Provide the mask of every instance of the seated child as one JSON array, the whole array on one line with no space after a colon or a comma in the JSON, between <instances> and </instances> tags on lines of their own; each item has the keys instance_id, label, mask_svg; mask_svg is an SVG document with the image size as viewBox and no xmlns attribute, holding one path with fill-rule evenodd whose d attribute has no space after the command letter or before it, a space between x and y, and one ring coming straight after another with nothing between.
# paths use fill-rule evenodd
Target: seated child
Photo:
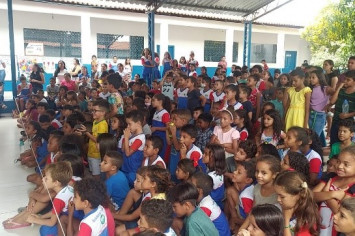
<instances>
[{"instance_id":1,"label":"seated child","mask_svg":"<svg viewBox=\"0 0 355 236\"><path fill-rule=\"evenodd\" d=\"M182 159L178 162L177 166L176 173L175 172L177 180L184 182L186 182L190 180L192 176L196 171L196 168L195 168L192 160L188 159Z\"/></svg>"},{"instance_id":2,"label":"seated child","mask_svg":"<svg viewBox=\"0 0 355 236\"><path fill-rule=\"evenodd\" d=\"M184 218L184 225L181 233L179 234L184 235L215 236L219 236L219 233L213 223L207 215L198 207L196 207L199 194L196 187L190 183L180 183L174 187L169 191L168 198L173 205L173 209L177 217Z\"/></svg>"},{"instance_id":3,"label":"seated child","mask_svg":"<svg viewBox=\"0 0 355 236\"><path fill-rule=\"evenodd\" d=\"M334 228L338 233L338 235L350 235L354 233L355 231L354 222L355 224L355 198L347 198L349 199L345 199L340 203L340 207L339 210L334 216Z\"/></svg>"},{"instance_id":4,"label":"seated child","mask_svg":"<svg viewBox=\"0 0 355 236\"><path fill-rule=\"evenodd\" d=\"M202 161L202 153L200 149L196 146L194 144L195 140L196 142L197 132L197 128L193 125L189 124L184 126L181 129L181 139L180 137L181 146L180 151L182 160L183 159L185 158L193 160L194 166L195 168L198 167L205 173L206 173L206 166Z\"/></svg>"},{"instance_id":5,"label":"seated child","mask_svg":"<svg viewBox=\"0 0 355 236\"><path fill-rule=\"evenodd\" d=\"M170 202L166 200L157 199L153 199L148 201L143 202L141 208L140 220L138 222L139 230L142 232L147 230L151 230L155 232L160 232L165 234L163 235L172 236L176 234L171 227L173 220L173 210L172 206Z\"/></svg>"},{"instance_id":6,"label":"seated child","mask_svg":"<svg viewBox=\"0 0 355 236\"><path fill-rule=\"evenodd\" d=\"M145 146L143 150L144 155L144 159L142 165L142 166L146 166L157 165L165 169L166 165L164 161L158 154L161 149L162 149L163 143L163 142L159 136L156 136L152 135L147 137L146 136L146 141Z\"/></svg>"},{"instance_id":7,"label":"seated child","mask_svg":"<svg viewBox=\"0 0 355 236\"><path fill-rule=\"evenodd\" d=\"M107 190L107 193L110 198L115 210L116 211L120 209L129 190L130 189L126 177L120 170L123 160L122 156L116 151L110 151L106 153L100 166L102 172L106 174L106 180L105 182Z\"/></svg>"},{"instance_id":8,"label":"seated child","mask_svg":"<svg viewBox=\"0 0 355 236\"><path fill-rule=\"evenodd\" d=\"M197 189L199 194L197 199L198 207L206 213L206 214L211 220L215 226L218 231L220 235L230 236L231 235L228 222L226 217L221 209L218 205L212 198L210 194L213 189L213 179L208 175L201 172L197 172L192 176L191 180L192 184L194 184Z\"/></svg>"},{"instance_id":9,"label":"seated child","mask_svg":"<svg viewBox=\"0 0 355 236\"><path fill-rule=\"evenodd\" d=\"M258 235L266 235L271 236L271 235L275 236L284 235L284 227L285 229L284 223L283 214L277 206L269 204L263 204L257 206L253 208L250 214L251 218L251 222L256 222L250 224L247 229L244 229L238 232L237 236L249 236L253 233L258 233Z\"/></svg>"},{"instance_id":10,"label":"seated child","mask_svg":"<svg viewBox=\"0 0 355 236\"><path fill-rule=\"evenodd\" d=\"M236 169L233 173L233 177L232 179L233 185L227 189L227 201L226 212L228 213L229 217L230 226L233 231L237 230L244 221L252 209L254 200L253 193L255 178L255 161L251 160L245 161L239 161Z\"/></svg>"},{"instance_id":11,"label":"seated child","mask_svg":"<svg viewBox=\"0 0 355 236\"><path fill-rule=\"evenodd\" d=\"M135 175L138 168L142 165L143 157L143 151L145 144L145 136L143 133L142 126L144 119L144 117L142 113L136 110L132 110L132 111L126 114L126 120L128 127L124 131L124 135L123 146L122 148L124 161L121 169L126 176L130 186L132 186L136 176Z\"/></svg>"},{"instance_id":12,"label":"seated child","mask_svg":"<svg viewBox=\"0 0 355 236\"><path fill-rule=\"evenodd\" d=\"M195 107L193 110L193 120L194 124L197 124L198 117L202 114L203 114L204 110L204 108L200 106L199 107Z\"/></svg>"},{"instance_id":13,"label":"seated child","mask_svg":"<svg viewBox=\"0 0 355 236\"><path fill-rule=\"evenodd\" d=\"M309 184L310 180L309 163L307 158L302 154L297 152L288 152L284 158L285 159L281 160L281 168L283 171L292 170L296 171L299 173L303 174Z\"/></svg>"},{"instance_id":14,"label":"seated child","mask_svg":"<svg viewBox=\"0 0 355 236\"><path fill-rule=\"evenodd\" d=\"M57 193L53 201L53 210L44 215L29 215L26 222L42 225L40 229L41 235L57 235L58 231L57 224L58 220L57 215L59 216L63 213L67 213L69 200L74 197L74 192L72 187L68 185L72 177L72 169L69 162L60 162L56 163L50 164L45 168L45 176L43 180L47 188L56 192Z\"/></svg>"},{"instance_id":15,"label":"seated child","mask_svg":"<svg viewBox=\"0 0 355 236\"><path fill-rule=\"evenodd\" d=\"M203 150L210 141L211 138L213 134L213 127L211 127L211 123L213 119L212 115L208 113L203 113L198 116L196 124L198 128L198 132L195 145L202 150Z\"/></svg>"},{"instance_id":16,"label":"seated child","mask_svg":"<svg viewBox=\"0 0 355 236\"><path fill-rule=\"evenodd\" d=\"M79 236L82 235L114 235L115 225L114 220L111 213L108 208L107 196L105 190L105 188L102 182L93 178L86 178L82 180L75 183L74 188L74 198L70 203L68 207L69 214L69 219L67 227L67 234L65 235L71 236L75 234ZM74 211L74 205L76 210L83 210L85 215L81 221L79 227L73 227L73 223L72 223Z\"/></svg>"},{"instance_id":17,"label":"seated child","mask_svg":"<svg viewBox=\"0 0 355 236\"><path fill-rule=\"evenodd\" d=\"M227 173L224 174L230 179L234 176L232 174L236 169L236 162L239 161L245 161L254 158L256 155L257 149L256 144L252 141L250 140L240 141L238 148L233 157L230 157L226 159L227 169Z\"/></svg>"},{"instance_id":18,"label":"seated child","mask_svg":"<svg viewBox=\"0 0 355 236\"><path fill-rule=\"evenodd\" d=\"M48 114L51 120L51 123L52 127L53 127L58 130L59 129L63 128L61 127L63 126L61 122L58 122L60 121L56 119L56 112L52 109L48 109L46 112L47 116Z\"/></svg>"},{"instance_id":19,"label":"seated child","mask_svg":"<svg viewBox=\"0 0 355 236\"><path fill-rule=\"evenodd\" d=\"M339 122L338 138L340 141L333 144L332 143L331 150L331 151L329 155L330 160L334 155L338 155L343 148L353 145L352 139L354 135L355 130L355 126L352 117L351 119L347 119L341 120Z\"/></svg>"}]
</instances>

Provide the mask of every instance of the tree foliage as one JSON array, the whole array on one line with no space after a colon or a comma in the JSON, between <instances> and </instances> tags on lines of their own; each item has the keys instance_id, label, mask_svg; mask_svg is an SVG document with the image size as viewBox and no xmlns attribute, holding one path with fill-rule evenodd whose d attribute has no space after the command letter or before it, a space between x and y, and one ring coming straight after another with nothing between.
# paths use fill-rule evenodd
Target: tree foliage
<instances>
[{"instance_id":1,"label":"tree foliage","mask_svg":"<svg viewBox=\"0 0 355 236\"><path fill-rule=\"evenodd\" d=\"M355 55L355 0L341 0L337 3L331 3L321 11L314 24L307 27L302 35L304 39L309 41L312 58L316 59L326 55L330 57L327 58L323 58L323 60L328 59L332 59L336 62L337 66L341 66L345 64L349 56Z\"/></svg>"}]
</instances>

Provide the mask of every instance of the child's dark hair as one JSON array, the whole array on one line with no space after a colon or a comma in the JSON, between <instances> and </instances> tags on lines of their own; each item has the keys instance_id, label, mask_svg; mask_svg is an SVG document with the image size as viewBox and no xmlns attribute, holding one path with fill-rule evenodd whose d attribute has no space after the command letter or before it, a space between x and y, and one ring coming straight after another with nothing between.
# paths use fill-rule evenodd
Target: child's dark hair
<instances>
[{"instance_id":1,"label":"child's dark hair","mask_svg":"<svg viewBox=\"0 0 355 236\"><path fill-rule=\"evenodd\" d=\"M153 142L152 143L152 145L154 149L158 149L159 151L162 150L163 146L163 141L159 136L153 135L147 135L146 138L146 142L149 141Z\"/></svg>"},{"instance_id":2,"label":"child's dark hair","mask_svg":"<svg viewBox=\"0 0 355 236\"><path fill-rule=\"evenodd\" d=\"M56 139L58 142L59 144L64 135L64 132L59 130L53 130L50 134L50 138Z\"/></svg>"},{"instance_id":3,"label":"child's dark hair","mask_svg":"<svg viewBox=\"0 0 355 236\"><path fill-rule=\"evenodd\" d=\"M303 154L296 152L289 151L287 154L289 158L289 164L291 168L300 173L303 174L307 181L308 184L309 182L310 177L309 168L309 162L308 160Z\"/></svg>"},{"instance_id":4,"label":"child's dark hair","mask_svg":"<svg viewBox=\"0 0 355 236\"><path fill-rule=\"evenodd\" d=\"M201 172L197 172L193 174L192 178L196 180L196 188L198 189L202 189L203 195L205 197L209 195L212 192L213 188L213 181L212 177L205 173Z\"/></svg>"},{"instance_id":5,"label":"child's dark hair","mask_svg":"<svg viewBox=\"0 0 355 236\"><path fill-rule=\"evenodd\" d=\"M260 154L263 155L267 155L265 154L271 155L279 159L280 161L281 159L279 153L277 149L274 145L266 143L263 143L259 145L259 146L261 150Z\"/></svg>"},{"instance_id":6,"label":"child's dark hair","mask_svg":"<svg viewBox=\"0 0 355 236\"><path fill-rule=\"evenodd\" d=\"M126 124L125 116L121 114L116 114L111 118L115 118L119 120L119 126L117 132L117 137L119 138L123 135L123 131L126 127L127 129L127 122Z\"/></svg>"},{"instance_id":7,"label":"child's dark hair","mask_svg":"<svg viewBox=\"0 0 355 236\"><path fill-rule=\"evenodd\" d=\"M204 111L204 107L200 106L198 107L196 107L192 110L195 111L201 111L202 114Z\"/></svg>"},{"instance_id":8,"label":"child's dark hair","mask_svg":"<svg viewBox=\"0 0 355 236\"><path fill-rule=\"evenodd\" d=\"M181 129L181 133L184 132L188 134L190 136L192 137L190 138L197 138L197 134L198 132L197 127L191 124L186 124L188 125L184 125Z\"/></svg>"},{"instance_id":9,"label":"child's dark hair","mask_svg":"<svg viewBox=\"0 0 355 236\"><path fill-rule=\"evenodd\" d=\"M238 165L243 166L246 171L247 175L247 177L252 179L252 182L255 182L256 178L255 174L256 168L256 160L254 159L250 159L252 160L242 161L237 161L236 163L237 167Z\"/></svg>"},{"instance_id":10,"label":"child's dark hair","mask_svg":"<svg viewBox=\"0 0 355 236\"><path fill-rule=\"evenodd\" d=\"M310 74L315 74L319 81L319 83L323 92L324 92L324 87L328 85L327 84L325 76L322 70L321 71L317 70L310 72ZM313 85L310 84L310 86L313 90Z\"/></svg>"},{"instance_id":11,"label":"child's dark hair","mask_svg":"<svg viewBox=\"0 0 355 236\"><path fill-rule=\"evenodd\" d=\"M163 108L169 112L171 109L171 103L170 98L162 94L158 94L154 95L154 98L159 101L162 101L162 104Z\"/></svg>"},{"instance_id":12,"label":"child's dark hair","mask_svg":"<svg viewBox=\"0 0 355 236\"><path fill-rule=\"evenodd\" d=\"M78 156L82 157L84 153L83 145L83 141L82 136L80 136L76 134L72 134L68 135L64 135L61 141L61 149L63 143L71 144L75 145L70 147L72 148L67 150L68 152L66 153L71 153ZM63 151L64 150L60 149L62 152L63 154Z\"/></svg>"},{"instance_id":13,"label":"child's dark hair","mask_svg":"<svg viewBox=\"0 0 355 236\"><path fill-rule=\"evenodd\" d=\"M213 116L209 113L203 113L199 115L198 119L199 119L205 122L210 123L212 122L213 118Z\"/></svg>"},{"instance_id":14,"label":"child's dark hair","mask_svg":"<svg viewBox=\"0 0 355 236\"><path fill-rule=\"evenodd\" d=\"M59 150L60 148L61 153L66 154L72 154L78 156L80 156L81 152L80 148L76 144L72 143L63 142L63 138L61 144L60 142L60 146Z\"/></svg>"},{"instance_id":15,"label":"child's dark hair","mask_svg":"<svg viewBox=\"0 0 355 236\"><path fill-rule=\"evenodd\" d=\"M279 208L274 205L270 204L263 204L253 207L250 213L254 218L256 224L265 235L270 236L283 236L284 230L284 220L283 215Z\"/></svg>"},{"instance_id":16,"label":"child's dark hair","mask_svg":"<svg viewBox=\"0 0 355 236\"><path fill-rule=\"evenodd\" d=\"M49 107L48 103L44 102L40 102L37 104L37 108L39 107L43 107L46 111Z\"/></svg>"},{"instance_id":17,"label":"child's dark hair","mask_svg":"<svg viewBox=\"0 0 355 236\"><path fill-rule=\"evenodd\" d=\"M40 125L39 122L35 121L30 121L29 124L30 125L34 128L34 130L38 131L36 132L36 136L42 136L42 130Z\"/></svg>"},{"instance_id":18,"label":"child's dark hair","mask_svg":"<svg viewBox=\"0 0 355 236\"><path fill-rule=\"evenodd\" d=\"M210 85L211 83L211 78L207 76L203 76L202 79L202 81L206 81L204 82Z\"/></svg>"},{"instance_id":19,"label":"child's dark hair","mask_svg":"<svg viewBox=\"0 0 355 236\"><path fill-rule=\"evenodd\" d=\"M133 100L132 105L133 106L135 106L139 111L145 108L146 107L145 105L145 101L144 99L140 97L137 97Z\"/></svg>"},{"instance_id":20,"label":"child's dark hair","mask_svg":"<svg viewBox=\"0 0 355 236\"><path fill-rule=\"evenodd\" d=\"M83 178L85 170L84 171L84 166L82 158L76 155L68 153L64 153L60 155L57 160L58 162L62 161L66 161L70 163L73 172L73 176Z\"/></svg>"},{"instance_id":21,"label":"child's dark hair","mask_svg":"<svg viewBox=\"0 0 355 236\"><path fill-rule=\"evenodd\" d=\"M350 70L346 72L345 75L346 78L350 78L354 80L355 80L355 70Z\"/></svg>"},{"instance_id":22,"label":"child's dark hair","mask_svg":"<svg viewBox=\"0 0 355 236\"><path fill-rule=\"evenodd\" d=\"M258 82L261 78L259 74L251 74L247 77L250 78L254 79L254 81Z\"/></svg>"},{"instance_id":23,"label":"child's dark hair","mask_svg":"<svg viewBox=\"0 0 355 236\"><path fill-rule=\"evenodd\" d=\"M139 90L135 92L134 95L135 98L142 98L144 101L146 94L146 92L141 90Z\"/></svg>"},{"instance_id":24,"label":"child's dark hair","mask_svg":"<svg viewBox=\"0 0 355 236\"><path fill-rule=\"evenodd\" d=\"M39 119L39 123L47 123L51 122L51 120L49 116L50 115L44 114L40 116Z\"/></svg>"},{"instance_id":25,"label":"child's dark hair","mask_svg":"<svg viewBox=\"0 0 355 236\"><path fill-rule=\"evenodd\" d=\"M140 111L136 110L133 110L129 112L126 115L126 119L130 119L134 122L136 122L134 123L140 122L143 127L144 120L144 116Z\"/></svg>"},{"instance_id":26,"label":"child's dark hair","mask_svg":"<svg viewBox=\"0 0 355 236\"><path fill-rule=\"evenodd\" d=\"M149 166L147 171L146 174L150 179L151 182L155 182L156 184L156 189L157 193L166 193L171 186L171 177L169 171L161 167L156 165L151 165L153 166Z\"/></svg>"},{"instance_id":27,"label":"child's dark hair","mask_svg":"<svg viewBox=\"0 0 355 236\"><path fill-rule=\"evenodd\" d=\"M106 114L109 110L109 104L107 100L103 99L99 100L101 99L99 99L93 102L93 106L97 106L101 109L105 111Z\"/></svg>"},{"instance_id":28,"label":"child's dark hair","mask_svg":"<svg viewBox=\"0 0 355 236\"><path fill-rule=\"evenodd\" d=\"M298 195L299 199L294 210L294 216L297 220L295 228L295 234L304 229L308 231L313 236L319 235L320 223L320 218L318 208L316 203L314 200L312 192L308 187L306 180L302 175L295 171L284 171L277 175L274 182L274 185L282 187L286 193L290 194L294 196Z\"/></svg>"},{"instance_id":29,"label":"child's dark hair","mask_svg":"<svg viewBox=\"0 0 355 236\"><path fill-rule=\"evenodd\" d=\"M141 166L141 167L137 169L136 174L141 175L139 176L144 176L148 169L148 166Z\"/></svg>"},{"instance_id":30,"label":"child's dark hair","mask_svg":"<svg viewBox=\"0 0 355 236\"><path fill-rule=\"evenodd\" d=\"M173 209L171 203L168 201L160 199L152 199L148 201L143 201L141 205L141 214L144 215L149 227L158 229L161 232L166 232L172 224L173 220Z\"/></svg>"},{"instance_id":31,"label":"child's dark hair","mask_svg":"<svg viewBox=\"0 0 355 236\"><path fill-rule=\"evenodd\" d=\"M345 127L349 129L351 133L355 132L355 128L354 121L352 118L347 118L349 119L343 119L339 121L338 126L338 127L343 126L341 127Z\"/></svg>"},{"instance_id":32,"label":"child's dark hair","mask_svg":"<svg viewBox=\"0 0 355 236\"><path fill-rule=\"evenodd\" d=\"M175 114L181 118L186 120L188 123L191 119L191 111L187 109L177 109L174 111L174 115Z\"/></svg>"},{"instance_id":33,"label":"child's dark hair","mask_svg":"<svg viewBox=\"0 0 355 236\"><path fill-rule=\"evenodd\" d=\"M117 150L117 141L114 135L107 133L103 133L98 135L96 143L99 144L99 149L101 160L105 156L107 152Z\"/></svg>"},{"instance_id":34,"label":"child's dark hair","mask_svg":"<svg viewBox=\"0 0 355 236\"><path fill-rule=\"evenodd\" d=\"M296 69L290 72L290 76L297 76L301 78L301 79L305 79L306 76L304 71L300 68L296 68Z\"/></svg>"},{"instance_id":35,"label":"child's dark hair","mask_svg":"<svg viewBox=\"0 0 355 236\"><path fill-rule=\"evenodd\" d=\"M168 198L171 203L177 203L184 204L185 202L189 202L194 206L195 206L199 195L197 189L193 184L186 182L183 183L181 183L172 188L168 193L168 195L167 200Z\"/></svg>"},{"instance_id":36,"label":"child's dark hair","mask_svg":"<svg viewBox=\"0 0 355 236\"><path fill-rule=\"evenodd\" d=\"M115 74L110 74L107 79L107 82L112 85L114 85L112 86L116 89L119 89L121 87L122 79L122 77L117 73L113 73Z\"/></svg>"},{"instance_id":37,"label":"child's dark hair","mask_svg":"<svg viewBox=\"0 0 355 236\"><path fill-rule=\"evenodd\" d=\"M263 103L261 110L263 115L265 112L265 107L269 106L272 108L270 109L275 109L275 105L273 103L269 102L264 102L266 103Z\"/></svg>"},{"instance_id":38,"label":"child's dark hair","mask_svg":"<svg viewBox=\"0 0 355 236\"><path fill-rule=\"evenodd\" d=\"M248 115L248 112L244 109L239 109L235 111L235 115L236 115L242 119L244 120L244 126L247 130L249 134L252 134L252 124Z\"/></svg>"},{"instance_id":39,"label":"child's dark hair","mask_svg":"<svg viewBox=\"0 0 355 236\"><path fill-rule=\"evenodd\" d=\"M276 174L280 172L281 170L281 166L280 161L277 157L270 155L262 155L257 159L257 163L260 162L264 162L268 164L270 168L270 171L274 174Z\"/></svg>"},{"instance_id":40,"label":"child's dark hair","mask_svg":"<svg viewBox=\"0 0 355 236\"><path fill-rule=\"evenodd\" d=\"M284 73L279 76L279 80L277 86L277 87L281 87L282 89L281 81L280 83L280 78L284 76L286 77L288 82L287 82L286 86L289 87L291 84L290 75L286 73Z\"/></svg>"},{"instance_id":41,"label":"child's dark hair","mask_svg":"<svg viewBox=\"0 0 355 236\"><path fill-rule=\"evenodd\" d=\"M74 192L78 194L81 199L81 201L87 200L90 204L92 209L95 209L105 201L107 192L106 188L103 182L94 178L90 177L92 178L84 178L83 180L75 182L74 187Z\"/></svg>"},{"instance_id":42,"label":"child's dark hair","mask_svg":"<svg viewBox=\"0 0 355 236\"><path fill-rule=\"evenodd\" d=\"M117 167L117 170L120 169L123 163L123 158L121 154L119 152L115 151L108 151L105 155L109 157L112 164L112 165Z\"/></svg>"},{"instance_id":43,"label":"child's dark hair","mask_svg":"<svg viewBox=\"0 0 355 236\"><path fill-rule=\"evenodd\" d=\"M237 86L233 84L229 84L229 85L225 87L225 90L229 90L230 91L235 92L235 98L238 102L239 98L239 91L238 86Z\"/></svg>"},{"instance_id":44,"label":"child's dark hair","mask_svg":"<svg viewBox=\"0 0 355 236\"><path fill-rule=\"evenodd\" d=\"M190 159L185 159L187 158L183 159L182 159L178 162L177 167L181 169L184 173L188 173L189 177L189 178L196 172L196 168L195 168L192 160Z\"/></svg>"},{"instance_id":45,"label":"child's dark hair","mask_svg":"<svg viewBox=\"0 0 355 236\"><path fill-rule=\"evenodd\" d=\"M252 89L248 87L248 86L244 84L242 84L238 85L238 86L241 92L242 91L244 93L246 93L248 97L249 97L252 91Z\"/></svg>"},{"instance_id":46,"label":"child's dark hair","mask_svg":"<svg viewBox=\"0 0 355 236\"><path fill-rule=\"evenodd\" d=\"M187 79L191 81L192 84L193 82L194 88L196 88L197 84L197 79L195 77L191 76L190 75Z\"/></svg>"},{"instance_id":47,"label":"child's dark hair","mask_svg":"<svg viewBox=\"0 0 355 236\"><path fill-rule=\"evenodd\" d=\"M47 109L49 110L46 110L46 112L50 117L51 119L55 119L54 118L56 114L55 110L51 109Z\"/></svg>"},{"instance_id":48,"label":"child's dark hair","mask_svg":"<svg viewBox=\"0 0 355 236\"><path fill-rule=\"evenodd\" d=\"M255 143L251 140L243 140L245 141L240 141L239 146L239 148L243 149L247 156L247 158L254 158L256 155L257 151L257 147Z\"/></svg>"},{"instance_id":49,"label":"child's dark hair","mask_svg":"<svg viewBox=\"0 0 355 236\"><path fill-rule=\"evenodd\" d=\"M307 131L304 128L296 126L295 126L288 128L288 132L293 132L296 138L296 141L301 141L301 146L304 146L308 144L309 143L309 139Z\"/></svg>"},{"instance_id":50,"label":"child's dark hair","mask_svg":"<svg viewBox=\"0 0 355 236\"><path fill-rule=\"evenodd\" d=\"M274 109L271 109L264 112L264 115L266 115L270 116L273 120L272 129L273 127L273 134L274 138L279 138L281 134L283 123L279 112ZM261 128L262 126L261 132L263 132L265 128L264 121L263 117L261 120Z\"/></svg>"},{"instance_id":51,"label":"child's dark hair","mask_svg":"<svg viewBox=\"0 0 355 236\"><path fill-rule=\"evenodd\" d=\"M222 145L218 144L212 144L212 143L206 145L206 150L207 148L210 152L210 156L211 156L210 162L215 162L213 163L208 163L209 171L215 171L217 175L223 175L226 171L226 162L225 151Z\"/></svg>"},{"instance_id":52,"label":"child's dark hair","mask_svg":"<svg viewBox=\"0 0 355 236\"><path fill-rule=\"evenodd\" d=\"M306 129L307 134L308 132L308 136L309 140L308 143L312 143L310 144L310 148L317 152L321 157L323 163L323 146L321 141L319 137L316 132L315 132L311 129Z\"/></svg>"}]
</instances>

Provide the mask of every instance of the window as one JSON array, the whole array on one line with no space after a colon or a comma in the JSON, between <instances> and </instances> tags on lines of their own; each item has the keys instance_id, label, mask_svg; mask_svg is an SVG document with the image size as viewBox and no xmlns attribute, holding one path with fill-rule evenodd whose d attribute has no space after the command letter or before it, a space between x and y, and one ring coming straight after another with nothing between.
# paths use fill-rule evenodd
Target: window
<instances>
[{"instance_id":1,"label":"window","mask_svg":"<svg viewBox=\"0 0 355 236\"><path fill-rule=\"evenodd\" d=\"M204 41L204 61L213 62L219 62L222 56L225 56L225 42L223 41ZM237 62L238 60L238 44L239 43L235 42L233 44L233 62Z\"/></svg>"},{"instance_id":2,"label":"window","mask_svg":"<svg viewBox=\"0 0 355 236\"><path fill-rule=\"evenodd\" d=\"M24 43L26 55L36 54L40 56L57 57L81 57L81 32L64 31L33 29L24 28Z\"/></svg>"},{"instance_id":3,"label":"window","mask_svg":"<svg viewBox=\"0 0 355 236\"><path fill-rule=\"evenodd\" d=\"M127 36L123 35L101 34L97 34L97 49L99 58L111 58L116 55L120 59L130 58L133 59L140 59L142 52L144 48L144 36Z\"/></svg>"},{"instance_id":4,"label":"window","mask_svg":"<svg viewBox=\"0 0 355 236\"><path fill-rule=\"evenodd\" d=\"M254 63L259 63L263 60L265 59L267 63L276 63L276 59L277 45L275 44L254 44L253 42L251 49L251 62Z\"/></svg>"}]
</instances>

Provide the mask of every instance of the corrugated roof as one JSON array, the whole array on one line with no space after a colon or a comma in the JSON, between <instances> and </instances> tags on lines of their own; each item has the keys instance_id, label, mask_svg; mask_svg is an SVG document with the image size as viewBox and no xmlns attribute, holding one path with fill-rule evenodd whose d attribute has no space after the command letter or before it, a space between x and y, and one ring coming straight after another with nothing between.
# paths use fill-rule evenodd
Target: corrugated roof
<instances>
[{"instance_id":1,"label":"corrugated roof","mask_svg":"<svg viewBox=\"0 0 355 236\"><path fill-rule=\"evenodd\" d=\"M30 1L49 2L53 3L68 4L107 9L114 9L126 11L144 13L154 8L155 4L158 6L156 12L157 14L187 17L205 19L219 20L235 22L240 22L244 21L246 16L250 16L267 5L275 1L276 0L155 0L157 1L151 0L28 0ZM298 26L279 23L273 23L272 25L291 27L295 27L298 28ZM261 22L254 22L258 24L264 24Z\"/></svg>"}]
</instances>

